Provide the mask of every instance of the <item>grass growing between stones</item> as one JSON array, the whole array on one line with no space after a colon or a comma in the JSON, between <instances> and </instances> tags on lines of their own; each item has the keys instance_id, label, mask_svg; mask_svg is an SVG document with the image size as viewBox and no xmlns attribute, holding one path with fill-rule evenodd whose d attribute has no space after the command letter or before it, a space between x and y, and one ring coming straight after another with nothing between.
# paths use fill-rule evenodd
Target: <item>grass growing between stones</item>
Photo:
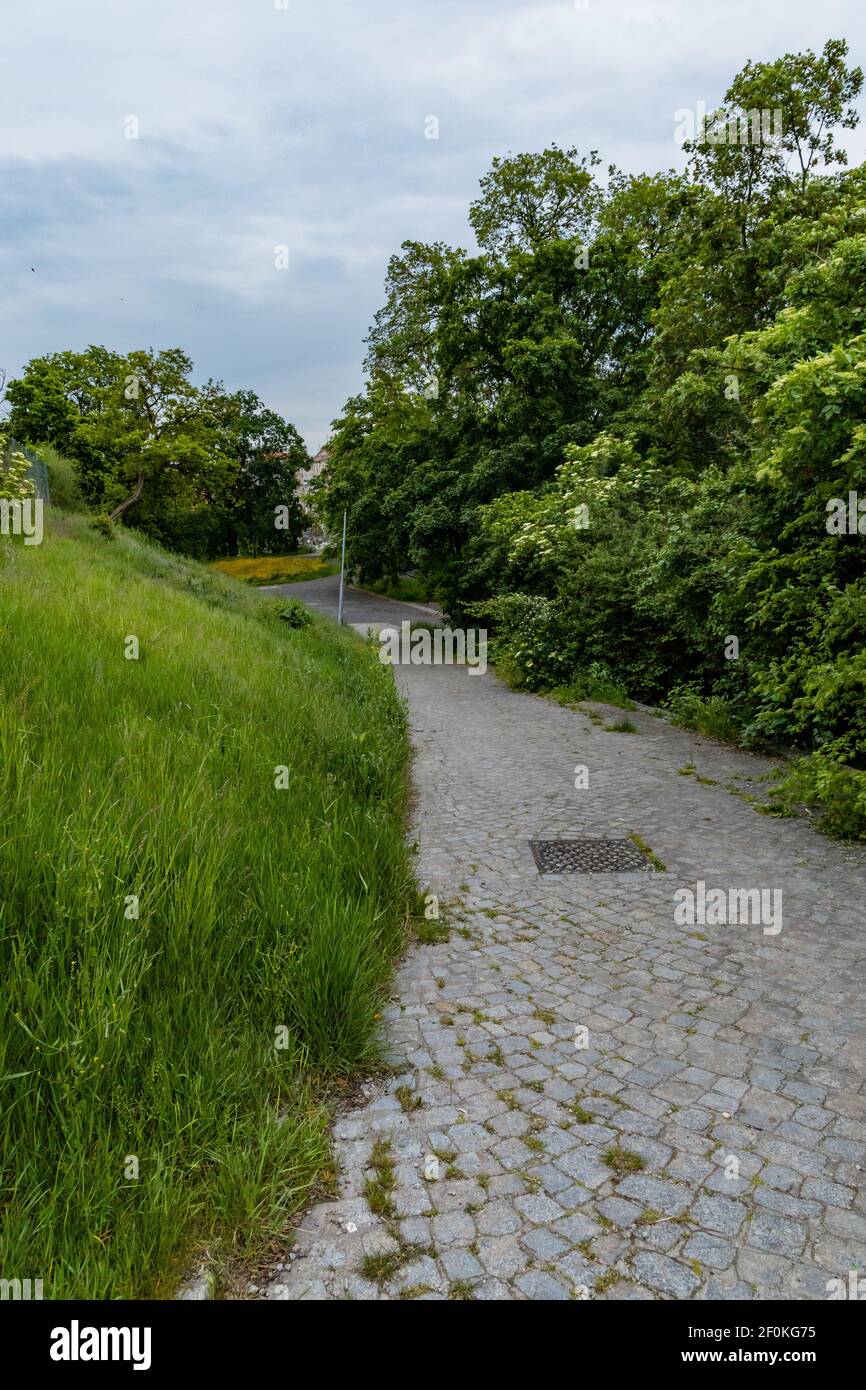
<instances>
[{"instance_id":1,"label":"grass growing between stones","mask_svg":"<svg viewBox=\"0 0 866 1390\"><path fill-rule=\"evenodd\" d=\"M81 518L63 517L36 548L0 539L0 912L3 1215L0 1260L3 1274L41 1276L47 1297L124 1298L166 1294L200 1244L213 1254L257 1246L279 1232L328 1170L327 1098L332 1084L374 1060L376 1016L415 901L402 830L405 795L406 719L387 672L353 637L319 621L301 630L278 621L279 605L204 566L184 561L120 529L104 540ZM286 767L287 789L275 786L277 767ZM139 659L124 659L135 636Z\"/></svg>"},{"instance_id":2,"label":"grass growing between stones","mask_svg":"<svg viewBox=\"0 0 866 1390\"><path fill-rule=\"evenodd\" d=\"M623 1175L638 1172L644 1169L645 1161L642 1156L616 1145L607 1149L603 1155L603 1162L619 1175Z\"/></svg>"},{"instance_id":3,"label":"grass growing between stones","mask_svg":"<svg viewBox=\"0 0 866 1390\"><path fill-rule=\"evenodd\" d=\"M365 1179L364 1195L370 1209L374 1214L389 1220L394 1218L396 1211L392 1197L396 1182L390 1142L387 1138L375 1141L369 1162L369 1167L373 1174Z\"/></svg>"},{"instance_id":4,"label":"grass growing between stones","mask_svg":"<svg viewBox=\"0 0 866 1390\"><path fill-rule=\"evenodd\" d=\"M663 861L659 858L640 834L636 832L632 832L628 837L646 857L654 869L659 872L666 872L666 866Z\"/></svg>"},{"instance_id":5,"label":"grass growing between stones","mask_svg":"<svg viewBox=\"0 0 866 1390\"><path fill-rule=\"evenodd\" d=\"M407 1084L399 1085L395 1090L394 1094L404 1112L410 1113L422 1107L423 1102L417 1091Z\"/></svg>"}]
</instances>

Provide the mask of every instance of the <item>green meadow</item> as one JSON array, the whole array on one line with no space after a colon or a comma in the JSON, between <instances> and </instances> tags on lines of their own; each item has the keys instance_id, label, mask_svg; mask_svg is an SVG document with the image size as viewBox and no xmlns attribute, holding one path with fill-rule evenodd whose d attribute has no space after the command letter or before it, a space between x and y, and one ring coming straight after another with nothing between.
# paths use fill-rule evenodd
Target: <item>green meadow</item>
<instances>
[{"instance_id":1,"label":"green meadow","mask_svg":"<svg viewBox=\"0 0 866 1390\"><path fill-rule=\"evenodd\" d=\"M41 547L0 538L0 1076L2 1084L0 1275L44 1280L45 1298L167 1296L202 1249L224 1269L284 1231L289 1216L329 1180L329 1101L348 1077L376 1061L376 1016L416 898L403 831L407 745L405 714L386 668L354 636L320 620L297 627L297 607L256 595L247 587L124 530L106 538L82 517L54 514Z\"/></svg>"}]
</instances>

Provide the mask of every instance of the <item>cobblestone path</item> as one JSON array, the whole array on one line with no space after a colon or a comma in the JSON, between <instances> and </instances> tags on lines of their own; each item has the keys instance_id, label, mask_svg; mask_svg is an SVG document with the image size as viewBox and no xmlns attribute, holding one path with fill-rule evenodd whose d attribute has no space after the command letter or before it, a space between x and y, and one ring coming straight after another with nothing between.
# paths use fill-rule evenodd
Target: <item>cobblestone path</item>
<instances>
[{"instance_id":1,"label":"cobblestone path","mask_svg":"<svg viewBox=\"0 0 866 1390\"><path fill-rule=\"evenodd\" d=\"M827 1282L866 1268L866 872L864 852L827 842L805 822L761 817L743 797L768 765L673 728L647 712L630 714L640 733L613 732L584 714L506 690L492 677L444 667L399 669L411 708L420 881L449 905L450 940L412 947L399 971L386 1017L388 1052L398 1071L334 1127L342 1196L305 1213L294 1252L260 1296L293 1299L828 1298ZM540 875L528 845L533 839L631 836L650 846L666 871ZM714 889L782 889L782 930L774 936L758 924L677 925L674 891L700 882ZM588 787L575 786L578 766L587 768Z\"/></svg>"}]
</instances>

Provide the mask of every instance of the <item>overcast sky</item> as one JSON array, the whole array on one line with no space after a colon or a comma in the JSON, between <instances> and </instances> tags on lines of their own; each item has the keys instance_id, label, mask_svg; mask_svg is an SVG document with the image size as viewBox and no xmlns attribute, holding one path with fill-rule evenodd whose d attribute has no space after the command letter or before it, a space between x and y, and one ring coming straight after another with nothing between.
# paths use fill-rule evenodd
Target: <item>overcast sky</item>
<instances>
[{"instance_id":1,"label":"overcast sky","mask_svg":"<svg viewBox=\"0 0 866 1390\"><path fill-rule=\"evenodd\" d=\"M326 439L330 422L362 381L363 338L381 298L387 260L405 238L473 246L466 213L493 155L572 144L632 172L682 166L673 113L703 100L711 108L742 64L847 37L853 61L866 65L866 24L862 0L587 0L413 0L180 0L15 0L0 16L0 365L14 376L33 355L100 342L117 351L182 346L194 359L196 380L221 377L229 388L249 387L298 426L312 452ZM846 136L852 164L866 157L861 129ZM277 246L288 246L288 270L274 266ZM431 115L439 120L439 139L425 138Z\"/></svg>"}]
</instances>

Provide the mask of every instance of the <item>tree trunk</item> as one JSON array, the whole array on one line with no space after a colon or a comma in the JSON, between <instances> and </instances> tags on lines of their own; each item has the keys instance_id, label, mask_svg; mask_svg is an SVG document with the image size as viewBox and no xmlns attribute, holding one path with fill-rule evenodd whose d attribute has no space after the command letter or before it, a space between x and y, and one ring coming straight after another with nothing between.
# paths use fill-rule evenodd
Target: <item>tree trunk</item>
<instances>
[{"instance_id":1,"label":"tree trunk","mask_svg":"<svg viewBox=\"0 0 866 1390\"><path fill-rule=\"evenodd\" d=\"M131 506L140 499L143 489L143 473L139 472L136 486L132 494L114 509L110 514L110 520L115 521L119 519L127 510Z\"/></svg>"}]
</instances>

